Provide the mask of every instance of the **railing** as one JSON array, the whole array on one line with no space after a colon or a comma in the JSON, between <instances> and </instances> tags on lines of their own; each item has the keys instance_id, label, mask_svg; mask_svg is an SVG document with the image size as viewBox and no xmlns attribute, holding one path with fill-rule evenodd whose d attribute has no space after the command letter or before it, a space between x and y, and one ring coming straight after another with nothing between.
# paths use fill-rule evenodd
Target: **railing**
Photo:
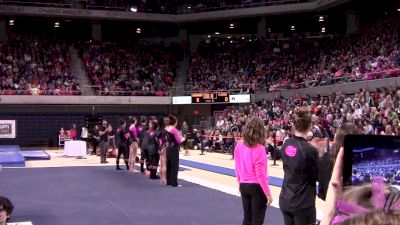
<instances>
[{"instance_id":1,"label":"railing","mask_svg":"<svg viewBox=\"0 0 400 225\"><path fill-rule=\"evenodd\" d=\"M254 3L247 3L231 5L214 7L202 7L185 5L183 6L179 6L177 10L173 8L168 9L164 11L156 11L153 9L149 8L141 9L143 8L136 9L140 12L154 13L169 14L185 14L202 12L224 10L242 8L262 7L263 6L279 5L299 3L315 2L317 0L263 0L262 2ZM100 10L129 11L130 11L130 7L126 6L117 6L97 5L93 5L89 3L85 0L75 0L67 1L70 3L52 3L49 1L41 0L43 1L37 0L20 1L16 0L3 0L5 1L0 1L0 5L12 5L29 6L44 7L67 8L87 9Z\"/></svg>"},{"instance_id":2,"label":"railing","mask_svg":"<svg viewBox=\"0 0 400 225\"><path fill-rule=\"evenodd\" d=\"M98 95L103 96L170 96L170 92L163 92L163 95L158 95L160 94L156 91L97 91Z\"/></svg>"},{"instance_id":3,"label":"railing","mask_svg":"<svg viewBox=\"0 0 400 225\"><path fill-rule=\"evenodd\" d=\"M263 1L256 3L247 3L231 5L215 7L199 6L201 7L187 5L178 7L178 14L182 14L195 13L211 11L225 10L243 8L261 7L263 6L280 5L289 4L300 3L313 2L317 0L263 0Z\"/></svg>"},{"instance_id":4,"label":"railing","mask_svg":"<svg viewBox=\"0 0 400 225\"><path fill-rule=\"evenodd\" d=\"M321 82L316 80L311 80L299 83L292 83L287 85L281 86L283 85L276 85L276 90L275 88L271 86L268 91L271 92L275 92L287 89L295 89L310 88L319 86L327 86L335 84L354 82L362 81L375 80L383 79L388 78L397 77L400 76L400 68L396 68L398 69L389 70L385 70L374 72L367 73L363 74L358 77L355 77L350 75L346 76L334 77L329 80L331 84L323 84L321 85ZM375 78L371 76L372 77L369 77L374 79L369 79L368 77L374 74L378 74L382 76ZM398 75L394 76L388 73L398 73L396 74Z\"/></svg>"},{"instance_id":5,"label":"railing","mask_svg":"<svg viewBox=\"0 0 400 225\"><path fill-rule=\"evenodd\" d=\"M65 91L63 90L15 90L9 89L7 90L0 90L0 95L70 95L75 96L82 95L82 91L67 91L67 93L62 93Z\"/></svg>"},{"instance_id":6,"label":"railing","mask_svg":"<svg viewBox=\"0 0 400 225\"><path fill-rule=\"evenodd\" d=\"M52 3L49 1L38 1L40 0L34 1L36 0L21 1L3 0L5 1L0 1L0 5L13 5L26 6L45 7L67 8L73 8L74 5L71 3ZM86 1L83 1L81 2L86 4Z\"/></svg>"},{"instance_id":7,"label":"railing","mask_svg":"<svg viewBox=\"0 0 400 225\"><path fill-rule=\"evenodd\" d=\"M242 91L244 90L240 88L234 89L228 89L210 90L193 90L193 86L191 85L186 85L185 88L185 92L184 90L185 95L190 95L192 93L196 93L213 92L222 92L237 93L249 93L252 91L244 92ZM243 83L242 88L252 88L254 86L251 84L244 84ZM248 89L250 90L252 89Z\"/></svg>"}]
</instances>

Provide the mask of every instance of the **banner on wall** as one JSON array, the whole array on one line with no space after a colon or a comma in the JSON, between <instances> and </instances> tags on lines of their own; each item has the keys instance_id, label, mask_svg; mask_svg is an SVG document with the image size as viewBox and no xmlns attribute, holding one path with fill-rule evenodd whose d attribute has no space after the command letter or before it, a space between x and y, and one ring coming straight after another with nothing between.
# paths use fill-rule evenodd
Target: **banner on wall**
<instances>
[{"instance_id":1,"label":"banner on wall","mask_svg":"<svg viewBox=\"0 0 400 225\"><path fill-rule=\"evenodd\" d=\"M14 120L0 120L0 138L16 138L16 121Z\"/></svg>"}]
</instances>

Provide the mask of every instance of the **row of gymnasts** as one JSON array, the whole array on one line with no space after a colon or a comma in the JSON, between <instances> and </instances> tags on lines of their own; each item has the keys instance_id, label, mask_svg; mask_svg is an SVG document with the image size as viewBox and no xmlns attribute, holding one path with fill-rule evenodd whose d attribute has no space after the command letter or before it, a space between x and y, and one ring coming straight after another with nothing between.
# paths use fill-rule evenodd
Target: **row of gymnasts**
<instances>
[{"instance_id":1,"label":"row of gymnasts","mask_svg":"<svg viewBox=\"0 0 400 225\"><path fill-rule=\"evenodd\" d=\"M150 177L150 179L160 179L161 182L174 187L179 187L178 182L179 154L180 144L185 140L176 127L178 121L175 116L170 115L162 118L162 127L156 118L152 117L148 120L143 115L139 120L135 117L129 117L129 127L125 120L121 119L119 123L119 127L116 134L116 140L118 148L118 153L116 159L116 169L121 170L119 165L120 157L123 155L127 170L135 172L135 165L138 160L140 163L140 171ZM139 148L140 150L140 159L137 158ZM157 172L159 168L159 174Z\"/></svg>"}]
</instances>

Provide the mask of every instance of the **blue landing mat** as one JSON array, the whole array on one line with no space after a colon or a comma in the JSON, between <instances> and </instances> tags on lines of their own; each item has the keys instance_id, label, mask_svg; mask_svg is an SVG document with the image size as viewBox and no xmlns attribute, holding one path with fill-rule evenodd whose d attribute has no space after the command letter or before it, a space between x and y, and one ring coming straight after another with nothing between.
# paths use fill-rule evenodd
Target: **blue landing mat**
<instances>
[{"instance_id":1,"label":"blue landing mat","mask_svg":"<svg viewBox=\"0 0 400 225\"><path fill-rule=\"evenodd\" d=\"M0 145L0 152L16 152L20 151L20 149L18 145Z\"/></svg>"},{"instance_id":2,"label":"blue landing mat","mask_svg":"<svg viewBox=\"0 0 400 225\"><path fill-rule=\"evenodd\" d=\"M1 166L10 167L25 167L25 160L23 156L18 152L0 152L0 164Z\"/></svg>"},{"instance_id":3,"label":"blue landing mat","mask_svg":"<svg viewBox=\"0 0 400 225\"><path fill-rule=\"evenodd\" d=\"M20 152L26 160L50 160L50 155L43 151L37 150L33 150L35 151L22 151Z\"/></svg>"},{"instance_id":4,"label":"blue landing mat","mask_svg":"<svg viewBox=\"0 0 400 225\"><path fill-rule=\"evenodd\" d=\"M204 170L212 172L226 175L235 177L235 173L234 169L227 168L218 166L211 165L203 163L196 162L187 160L180 159L180 164L186 166ZM269 176L269 184L274 186L281 187L282 187L283 181L283 179L281 178Z\"/></svg>"},{"instance_id":5,"label":"blue landing mat","mask_svg":"<svg viewBox=\"0 0 400 225\"><path fill-rule=\"evenodd\" d=\"M127 171L119 171L109 167L66 167L64 168L45 168L3 169L0 173L0 186L1 194L10 198L15 207L10 222L19 221L32 221L34 225L236 225L241 224L243 217L241 198L180 180L181 188L173 188L162 184L158 181L151 180L139 173L133 174ZM270 206L267 210L264 225L283 225L283 220L280 210Z\"/></svg>"}]
</instances>

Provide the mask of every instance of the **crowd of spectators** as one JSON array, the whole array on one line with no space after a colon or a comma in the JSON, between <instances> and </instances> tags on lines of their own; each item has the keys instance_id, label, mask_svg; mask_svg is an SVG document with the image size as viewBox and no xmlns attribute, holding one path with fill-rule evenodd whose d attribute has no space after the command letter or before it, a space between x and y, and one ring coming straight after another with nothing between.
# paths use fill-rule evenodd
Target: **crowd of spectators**
<instances>
[{"instance_id":1,"label":"crowd of spectators","mask_svg":"<svg viewBox=\"0 0 400 225\"><path fill-rule=\"evenodd\" d=\"M80 95L81 91L78 83L70 68L71 64L71 59L69 53L69 45L59 41L49 41L35 40L31 37L29 38L16 38L4 43L0 43L0 94L5 95Z\"/></svg>"},{"instance_id":2,"label":"crowd of spectators","mask_svg":"<svg viewBox=\"0 0 400 225\"><path fill-rule=\"evenodd\" d=\"M289 40L282 41L240 37L240 38L227 37L221 38L212 38L207 41L203 40L199 45L197 52L192 55L187 83L191 90L213 89L217 90L240 89L250 92L264 84L261 88L271 91L278 91L284 89L293 89L310 87L362 80L368 80L399 76L400 60L400 45L395 41L400 37L397 31L400 26L399 16L389 17L355 34L343 36L325 36L310 38L298 36Z\"/></svg>"},{"instance_id":3,"label":"crowd of spectators","mask_svg":"<svg viewBox=\"0 0 400 225\"><path fill-rule=\"evenodd\" d=\"M269 139L276 135L279 144L291 135L291 116L299 106L307 106L312 114L312 128L308 136L310 141L315 141L315 143L320 143L326 140L333 140L336 130L344 122L350 122L356 125L360 134L395 135L400 135L399 112L400 114L400 88L394 89L388 89L384 88L371 92L364 90L360 90L353 96L344 95L339 92L326 97L320 96L315 97L303 96L298 96L287 99L279 98L272 101L263 100L247 105L226 109L223 114L216 119L216 125L210 128L202 130L203 134L212 137L203 139L210 145L220 138L224 140L232 138L223 138L223 136L234 137L241 137L240 133L247 120L252 117L257 116L264 120Z\"/></svg>"},{"instance_id":4,"label":"crowd of spectators","mask_svg":"<svg viewBox=\"0 0 400 225\"><path fill-rule=\"evenodd\" d=\"M177 56L176 58L177 45L156 44L144 43L129 44L125 45L113 43L97 43L91 42L89 43L81 43L80 48L82 57L86 70L87 74L96 90L98 95L127 95L164 96L169 95L169 89L174 82L176 74Z\"/></svg>"}]
</instances>

